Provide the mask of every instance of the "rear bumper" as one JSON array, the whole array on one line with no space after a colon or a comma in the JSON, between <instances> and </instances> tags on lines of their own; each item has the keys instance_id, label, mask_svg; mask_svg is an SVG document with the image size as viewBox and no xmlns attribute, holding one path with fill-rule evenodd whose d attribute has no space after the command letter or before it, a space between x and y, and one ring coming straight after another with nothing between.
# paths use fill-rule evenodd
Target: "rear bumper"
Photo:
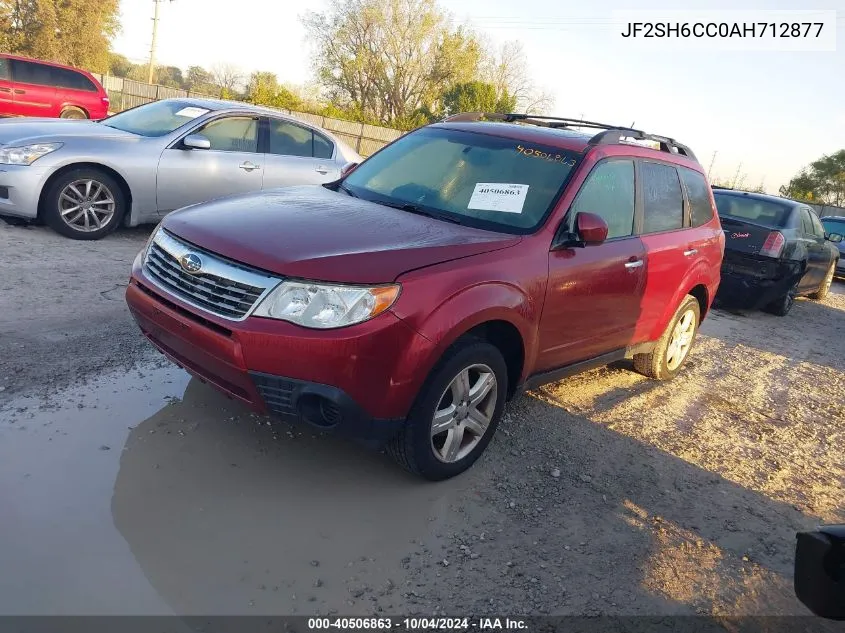
<instances>
[{"instance_id":1,"label":"rear bumper","mask_svg":"<svg viewBox=\"0 0 845 633\"><path fill-rule=\"evenodd\" d=\"M368 322L339 330L315 332L283 322L251 317L238 323L202 313L171 296L164 296L144 278L136 263L126 294L126 300L132 314L143 333L158 350L189 372L258 412L305 419L321 429L380 443L395 433L406 416L422 382L418 370L422 357L433 352L432 344L389 311Z\"/></svg>"},{"instance_id":2,"label":"rear bumper","mask_svg":"<svg viewBox=\"0 0 845 633\"><path fill-rule=\"evenodd\" d=\"M734 308L754 310L762 308L777 299L785 295L789 290L800 278L800 274L790 274L780 279L760 279L747 275L722 272L721 281L716 299L720 304Z\"/></svg>"}]
</instances>

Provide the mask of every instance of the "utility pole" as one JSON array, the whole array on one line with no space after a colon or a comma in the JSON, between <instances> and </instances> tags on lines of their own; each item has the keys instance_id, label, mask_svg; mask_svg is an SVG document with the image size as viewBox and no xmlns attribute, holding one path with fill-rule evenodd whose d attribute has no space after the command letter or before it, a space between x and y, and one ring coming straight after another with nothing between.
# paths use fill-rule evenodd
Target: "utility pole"
<instances>
[{"instance_id":1,"label":"utility pole","mask_svg":"<svg viewBox=\"0 0 845 633\"><path fill-rule=\"evenodd\" d=\"M159 12L160 4L166 0L153 0L154 4L154 10L152 38L150 53L150 58L148 76L148 83L152 84L153 82L155 71L155 59L157 43L157 34L159 18Z\"/></svg>"}]
</instances>

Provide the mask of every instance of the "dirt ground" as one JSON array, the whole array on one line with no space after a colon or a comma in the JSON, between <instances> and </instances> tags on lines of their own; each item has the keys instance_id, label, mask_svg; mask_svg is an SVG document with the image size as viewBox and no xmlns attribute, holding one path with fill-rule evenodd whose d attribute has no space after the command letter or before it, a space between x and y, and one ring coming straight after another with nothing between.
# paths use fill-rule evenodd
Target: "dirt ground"
<instances>
[{"instance_id":1,"label":"dirt ground","mask_svg":"<svg viewBox=\"0 0 845 633\"><path fill-rule=\"evenodd\" d=\"M824 522L844 522L845 424L845 283L838 282L825 302L799 301L787 317L714 310L705 321L686 371L669 384L650 382L623 363L558 382L513 401L488 452L466 475L438 484L423 483L399 470L384 456L309 430L257 417L167 363L144 343L121 299L130 264L150 231L124 231L94 244L68 241L43 228L0 227L0 524L0 569L16 571L0 574L0 613L233 614L632 614L805 614L792 592L794 532Z\"/></svg>"}]
</instances>

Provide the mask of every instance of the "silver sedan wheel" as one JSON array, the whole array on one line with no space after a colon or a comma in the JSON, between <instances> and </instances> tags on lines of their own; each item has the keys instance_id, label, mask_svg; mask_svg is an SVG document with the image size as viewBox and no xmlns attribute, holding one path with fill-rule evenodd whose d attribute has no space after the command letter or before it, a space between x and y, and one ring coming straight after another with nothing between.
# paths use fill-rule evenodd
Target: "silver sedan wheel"
<instances>
[{"instance_id":1,"label":"silver sedan wheel","mask_svg":"<svg viewBox=\"0 0 845 633\"><path fill-rule=\"evenodd\" d=\"M113 194L107 186L102 183L92 179L82 179L70 183L60 192L58 204L60 216L65 223L73 229L82 232L92 232L103 228L113 218L116 208L116 202Z\"/></svg>"},{"instance_id":2,"label":"silver sedan wheel","mask_svg":"<svg viewBox=\"0 0 845 633\"><path fill-rule=\"evenodd\" d=\"M469 455L478 444L487 431L494 415L497 399L497 379L491 368L483 364L476 364L462 370L452 381L441 396L433 417L431 427L431 446L437 459L446 463L454 463Z\"/></svg>"},{"instance_id":3,"label":"silver sedan wheel","mask_svg":"<svg viewBox=\"0 0 845 633\"><path fill-rule=\"evenodd\" d=\"M673 371L679 367L686 357L690 349L695 332L696 325L696 315L692 309L688 309L682 315L675 324L666 352L666 359L668 370Z\"/></svg>"}]
</instances>

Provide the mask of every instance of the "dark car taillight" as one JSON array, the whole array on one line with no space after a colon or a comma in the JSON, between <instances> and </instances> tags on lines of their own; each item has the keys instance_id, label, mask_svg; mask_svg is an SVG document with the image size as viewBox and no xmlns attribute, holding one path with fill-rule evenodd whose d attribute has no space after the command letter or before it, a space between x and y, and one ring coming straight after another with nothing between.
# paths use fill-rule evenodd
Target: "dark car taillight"
<instances>
[{"instance_id":1,"label":"dark car taillight","mask_svg":"<svg viewBox=\"0 0 845 633\"><path fill-rule=\"evenodd\" d=\"M767 237L760 251L760 255L776 258L780 256L785 244L785 239L783 234L778 231L771 231Z\"/></svg>"}]
</instances>

